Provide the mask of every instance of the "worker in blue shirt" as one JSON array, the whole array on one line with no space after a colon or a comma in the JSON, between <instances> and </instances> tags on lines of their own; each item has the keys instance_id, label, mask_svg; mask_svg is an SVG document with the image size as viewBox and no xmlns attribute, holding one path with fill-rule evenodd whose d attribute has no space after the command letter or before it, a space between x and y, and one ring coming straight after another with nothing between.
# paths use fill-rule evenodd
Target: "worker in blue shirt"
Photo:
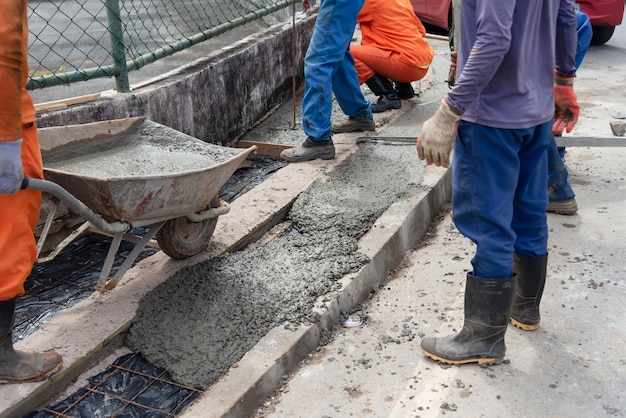
<instances>
[{"instance_id":1,"label":"worker in blue shirt","mask_svg":"<svg viewBox=\"0 0 626 418\"><path fill-rule=\"evenodd\" d=\"M461 6L460 42L457 60L458 76L454 87L442 102L435 115L424 123L417 144L418 158L448 168L452 151L452 214L457 229L476 244L471 271L466 278L463 327L457 335L424 338L421 343L422 352L428 357L448 364L502 364L505 352L505 335L509 321L522 329L533 330L540 324L539 305L546 278L548 232L546 211L548 203L547 188L548 169L547 150L555 134L572 130L578 119L579 108L573 88L575 72L576 30L576 13L573 0L513 0L509 1L463 0Z\"/></svg>"}]
</instances>

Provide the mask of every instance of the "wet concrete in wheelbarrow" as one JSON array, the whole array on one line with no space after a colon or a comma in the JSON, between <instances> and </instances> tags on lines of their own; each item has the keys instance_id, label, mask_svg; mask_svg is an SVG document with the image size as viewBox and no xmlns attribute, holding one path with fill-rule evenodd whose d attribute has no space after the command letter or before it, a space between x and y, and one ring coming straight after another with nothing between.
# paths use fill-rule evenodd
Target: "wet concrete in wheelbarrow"
<instances>
[{"instance_id":1,"label":"wet concrete in wheelbarrow","mask_svg":"<svg viewBox=\"0 0 626 418\"><path fill-rule=\"evenodd\" d=\"M357 242L392 203L419 190L424 166L416 163L414 145L394 146L372 143L361 143L359 149L328 175L326 181L317 181L297 198L288 217L293 224L284 234L251 250L224 255L182 269L145 296L140 304L126 340L131 349L142 354L152 363L168 370L176 381L188 386L203 389L207 388L272 329L283 324L299 325L317 322L314 305L318 297L337 290L337 280L357 271L370 260L366 255L359 252Z\"/></svg>"}]
</instances>

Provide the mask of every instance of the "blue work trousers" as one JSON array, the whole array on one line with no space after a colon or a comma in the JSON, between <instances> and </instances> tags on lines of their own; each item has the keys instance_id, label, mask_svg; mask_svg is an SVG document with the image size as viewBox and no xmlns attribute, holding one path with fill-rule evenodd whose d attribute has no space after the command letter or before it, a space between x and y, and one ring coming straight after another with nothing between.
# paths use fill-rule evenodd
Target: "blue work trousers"
<instances>
[{"instance_id":1,"label":"blue work trousers","mask_svg":"<svg viewBox=\"0 0 626 418\"><path fill-rule=\"evenodd\" d=\"M568 171L566 166L563 161L563 156L557 146L555 139L553 138L548 148L548 196L549 200L555 201L573 199L575 194L568 180Z\"/></svg>"},{"instance_id":2,"label":"blue work trousers","mask_svg":"<svg viewBox=\"0 0 626 418\"><path fill-rule=\"evenodd\" d=\"M480 278L501 279L513 277L513 254L524 258L547 255L548 230L547 225L547 147L552 138L551 121L535 127L520 129L503 129L488 127L460 120L453 150L452 175L452 202L453 218L458 230L476 244L476 253L472 260L473 275Z\"/></svg>"},{"instance_id":3,"label":"blue work trousers","mask_svg":"<svg viewBox=\"0 0 626 418\"><path fill-rule=\"evenodd\" d=\"M305 82L302 112L303 130L313 140L322 140L331 137L331 120L333 92L343 112L350 117L372 118L371 103L365 99L361 91L353 58L349 49L356 25L357 16L365 0L321 0L313 34L304 60L304 72Z\"/></svg>"}]
</instances>

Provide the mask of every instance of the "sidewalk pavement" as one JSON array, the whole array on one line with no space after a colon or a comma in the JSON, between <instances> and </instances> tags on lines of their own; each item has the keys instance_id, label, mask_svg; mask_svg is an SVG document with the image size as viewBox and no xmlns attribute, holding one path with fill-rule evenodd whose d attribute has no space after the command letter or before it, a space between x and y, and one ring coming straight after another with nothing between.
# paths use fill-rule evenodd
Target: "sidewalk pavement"
<instances>
[{"instance_id":1,"label":"sidewalk pavement","mask_svg":"<svg viewBox=\"0 0 626 418\"><path fill-rule=\"evenodd\" d=\"M406 254L401 266L388 277L383 287L370 298L352 318L362 318L363 324L355 327L339 326L332 341L307 357L257 413L256 417L437 417L446 415L464 417L626 417L626 328L623 321L626 316L626 226L622 219L626 209L625 148L569 149L567 159L580 210L575 216L549 215L549 259L547 283L541 307L542 321L539 330L530 333L510 326L506 335L507 351L504 364L497 366L444 366L424 357L419 348L422 337L454 334L462 327L464 284L474 250L473 244L459 233L453 224L447 204L419 247Z\"/></svg>"}]
</instances>

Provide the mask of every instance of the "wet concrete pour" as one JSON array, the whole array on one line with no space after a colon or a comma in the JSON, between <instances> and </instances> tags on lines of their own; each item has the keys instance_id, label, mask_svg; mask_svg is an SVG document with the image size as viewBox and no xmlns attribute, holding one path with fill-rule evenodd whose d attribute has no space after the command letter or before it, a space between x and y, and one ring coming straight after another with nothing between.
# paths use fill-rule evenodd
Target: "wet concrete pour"
<instances>
[{"instance_id":1,"label":"wet concrete pour","mask_svg":"<svg viewBox=\"0 0 626 418\"><path fill-rule=\"evenodd\" d=\"M188 267L178 272L143 298L127 339L130 348L143 355L154 364L168 370L176 380L188 386L205 389L231 365L240 359L269 330L286 322L295 325L315 323L312 309L317 297L324 295L332 300L337 280L356 271L370 260L358 251L357 240L366 233L377 218L394 202L416 192L421 178L422 166L415 164L413 145L401 147L364 143L329 174L327 180L316 182L296 199L288 217L297 233L286 234L250 251L240 251Z\"/></svg>"}]
</instances>

